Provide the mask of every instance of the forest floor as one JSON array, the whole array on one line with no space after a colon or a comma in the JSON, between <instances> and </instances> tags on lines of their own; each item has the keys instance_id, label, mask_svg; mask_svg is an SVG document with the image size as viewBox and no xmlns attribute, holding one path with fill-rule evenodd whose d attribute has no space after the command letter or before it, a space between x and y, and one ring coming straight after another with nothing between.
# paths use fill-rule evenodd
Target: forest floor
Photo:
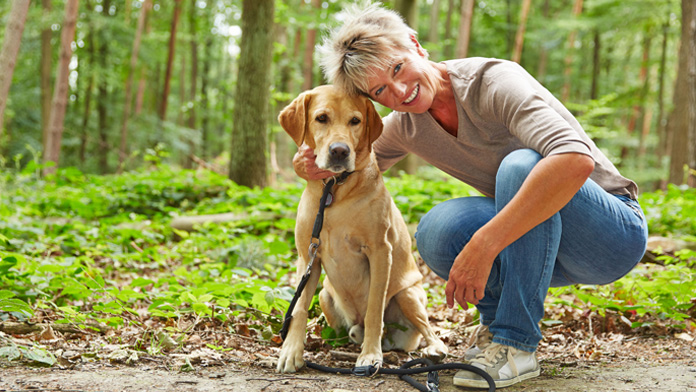
<instances>
[{"instance_id":1,"label":"forest floor","mask_svg":"<svg viewBox=\"0 0 696 392\"><path fill-rule=\"evenodd\" d=\"M178 330L190 331L168 342L160 338L161 345L145 344L161 326L149 325L146 331L132 325L105 332L62 333L51 330L26 334L0 333L0 369L0 392L19 391L106 392L137 391L322 391L416 391L395 376L381 375L371 378L329 374L307 369L295 374L277 374L274 369L280 347L278 336L263 337L266 326L253 324L253 319L242 315L232 323L233 331L206 319L178 320ZM644 327L632 328L625 316L608 310L601 315L579 307L549 303L542 327L543 339L537 350L542 369L541 376L505 389L510 392L527 391L552 391L575 392L598 391L671 392L696 391L696 330L672 328L653 316ZM458 362L463 355L475 326L474 312L449 309L443 304L431 304L429 311L431 324L451 350L444 362ZM360 348L353 344L334 347L321 338L321 327L315 318L310 322L304 359L330 367L352 367ZM385 366L394 367L416 357L418 353L388 352L385 356ZM34 366L43 362L40 354L33 363L27 349L39 346L57 360L51 367ZM440 391L468 391L452 384L453 371L440 371ZM9 347L25 347L21 360L7 361ZM428 285L442 284L431 274L424 270ZM416 377L421 383L426 378L422 375Z\"/></svg>"}]
</instances>

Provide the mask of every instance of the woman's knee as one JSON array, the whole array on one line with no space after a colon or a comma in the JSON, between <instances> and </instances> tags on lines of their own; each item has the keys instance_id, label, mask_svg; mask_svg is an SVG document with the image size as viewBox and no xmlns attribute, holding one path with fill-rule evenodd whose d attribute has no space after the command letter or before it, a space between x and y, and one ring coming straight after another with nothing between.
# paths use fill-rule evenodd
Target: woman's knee
<instances>
[{"instance_id":1,"label":"woman's knee","mask_svg":"<svg viewBox=\"0 0 696 392\"><path fill-rule=\"evenodd\" d=\"M433 207L420 221L415 235L417 248L421 256L428 266L441 277L446 279L454 259L475 232L495 215L495 209L492 199L481 197L467 197L448 200Z\"/></svg>"},{"instance_id":2,"label":"woman's knee","mask_svg":"<svg viewBox=\"0 0 696 392\"><path fill-rule=\"evenodd\" d=\"M496 178L496 193L499 188L508 188L512 187L515 191L519 188L532 170L543 157L537 152L531 149L519 149L510 153L504 158L499 167ZM496 198L499 196L496 194Z\"/></svg>"}]
</instances>

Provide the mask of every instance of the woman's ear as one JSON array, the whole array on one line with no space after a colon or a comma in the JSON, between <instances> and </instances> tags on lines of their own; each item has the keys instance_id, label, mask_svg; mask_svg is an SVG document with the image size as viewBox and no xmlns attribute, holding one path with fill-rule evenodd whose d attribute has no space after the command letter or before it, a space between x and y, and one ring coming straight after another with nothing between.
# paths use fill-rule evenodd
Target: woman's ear
<instances>
[{"instance_id":1,"label":"woman's ear","mask_svg":"<svg viewBox=\"0 0 696 392\"><path fill-rule=\"evenodd\" d=\"M411 33L410 38L413 44L415 45L416 51L421 57L427 58L427 53L422 47L419 43L415 35Z\"/></svg>"}]
</instances>

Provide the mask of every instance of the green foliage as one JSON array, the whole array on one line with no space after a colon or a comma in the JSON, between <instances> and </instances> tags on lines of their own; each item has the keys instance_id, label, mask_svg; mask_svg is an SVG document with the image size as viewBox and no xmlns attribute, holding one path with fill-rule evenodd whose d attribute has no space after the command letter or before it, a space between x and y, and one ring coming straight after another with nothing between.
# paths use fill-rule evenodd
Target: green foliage
<instances>
[{"instance_id":1,"label":"green foliage","mask_svg":"<svg viewBox=\"0 0 696 392\"><path fill-rule=\"evenodd\" d=\"M44 180L35 174L40 165L5 170L0 177L0 319L30 319L36 311L54 313L59 322L90 328L97 322L117 328L128 325L142 326L147 318L165 321L191 317L229 324L245 323L258 330L260 339L272 339L281 326L282 316L295 290L289 278L295 269L294 214L304 185L298 182L265 189L243 188L212 172L184 170L162 164L152 157L149 167L119 175L87 175L75 169L59 169L55 176ZM645 325L642 317L650 314L678 326L684 326L692 316L691 298L696 297L693 268L694 252L684 251L672 257L663 257L667 268L638 268L620 281L605 287L579 286L552 291L558 299L570 293L586 307L600 312L610 310L630 315L635 327ZM386 184L408 224L415 224L434 204L455 197L478 194L473 189L436 172L425 170L416 175L385 178ZM685 235L694 232L696 197L694 190L671 187L667 191L641 195L653 233ZM191 232L171 229L170 222L180 214L210 214L223 212L239 214L239 220L201 226ZM142 338L142 349L159 351L162 344L179 344L163 336ZM334 331L323 323L321 335L335 345L346 344L345 331ZM31 347L13 349L5 348L2 354L11 360L30 357ZM442 303L442 288L428 290L431 304ZM310 309L310 317L318 317L321 311L315 297Z\"/></svg>"}]
</instances>

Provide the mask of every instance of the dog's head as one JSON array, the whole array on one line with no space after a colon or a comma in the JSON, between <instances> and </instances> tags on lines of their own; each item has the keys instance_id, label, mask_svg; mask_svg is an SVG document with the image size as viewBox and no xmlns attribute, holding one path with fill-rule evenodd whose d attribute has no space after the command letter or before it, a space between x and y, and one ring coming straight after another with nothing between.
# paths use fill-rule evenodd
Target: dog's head
<instances>
[{"instance_id":1,"label":"dog's head","mask_svg":"<svg viewBox=\"0 0 696 392\"><path fill-rule=\"evenodd\" d=\"M372 144L381 134L383 125L380 117L369 98L359 96L350 96L333 86L326 85L317 87L300 95L281 112L278 119L281 125L299 147L303 142L313 149L317 156L316 163L319 168L337 173L356 170L356 163L370 154Z\"/></svg>"}]
</instances>

